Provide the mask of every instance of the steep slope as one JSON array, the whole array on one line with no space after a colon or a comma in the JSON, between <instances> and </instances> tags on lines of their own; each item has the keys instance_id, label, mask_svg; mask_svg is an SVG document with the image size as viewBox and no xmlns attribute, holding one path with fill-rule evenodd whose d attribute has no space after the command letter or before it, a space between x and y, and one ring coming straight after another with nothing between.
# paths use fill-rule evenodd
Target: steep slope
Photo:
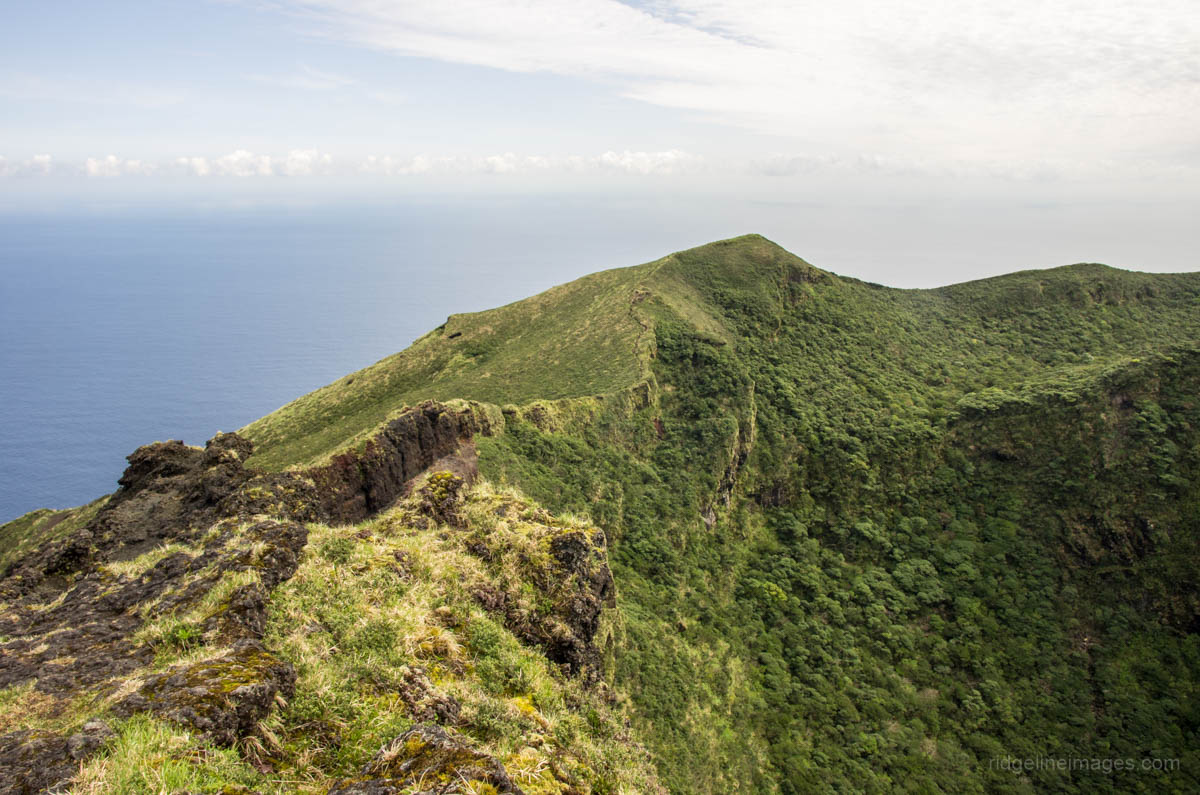
<instances>
[{"instance_id":1,"label":"steep slope","mask_svg":"<svg viewBox=\"0 0 1200 795\"><path fill-rule=\"evenodd\" d=\"M557 719L577 728L555 741L546 763L564 785L600 791L657 787L642 758L614 750L632 737L646 741L661 783L673 792L956 791L1191 791L1200 786L1200 575L1200 274L1150 275L1088 265L1025 272L933 290L895 290L823 272L756 235L687 250L645 265L601 273L490 312L454 316L408 349L286 406L241 431L255 446L246 481L205 510L302 526L308 534L298 571L357 532L368 534L336 601L296 573L267 600L292 618L266 632L264 649L294 662L298 690L346 678L352 693L328 696L330 705L361 703L369 684L352 657L322 657L302 618L338 601L357 606L321 630L347 649L371 621L399 621L371 579L389 533L437 547L461 523L426 491L422 509L404 501L408 482L435 466L479 475L604 530L616 590L606 635L589 605L556 593L553 579L502 562L538 560L547 537L496 526L492 491L473 492L466 536L451 534L459 573L483 562L502 595L478 589L467 602L443 589L455 612L488 610L525 652L549 661L545 688L568 693ZM115 553L96 529L128 500L119 491L93 518L81 511L47 553L30 555L28 538L57 538L51 516L33 515L0 530L12 550L40 606ZM350 757L323 756L306 775L323 785L355 764L384 771L396 747L368 765L362 755L387 738L364 729L385 720L373 695L366 709L319 708L310 722L290 724L287 710L259 722L284 721L284 750L261 757L288 770L307 770L327 725L353 740ZM474 750L463 764L486 775L493 759L510 772L540 747L515 727L493 735L468 720ZM528 687L490 683L490 662L473 659L475 681L451 687L459 701L534 694ZM394 701L414 686L399 672L382 689L407 727L424 707ZM576 605L552 620L528 625L529 605ZM167 523L135 544L192 543ZM470 651L470 632L451 622L445 629ZM419 734L416 744L446 745L441 737ZM1030 770L1011 761L1056 759ZM549 692L532 705L561 703Z\"/></svg>"}]
</instances>

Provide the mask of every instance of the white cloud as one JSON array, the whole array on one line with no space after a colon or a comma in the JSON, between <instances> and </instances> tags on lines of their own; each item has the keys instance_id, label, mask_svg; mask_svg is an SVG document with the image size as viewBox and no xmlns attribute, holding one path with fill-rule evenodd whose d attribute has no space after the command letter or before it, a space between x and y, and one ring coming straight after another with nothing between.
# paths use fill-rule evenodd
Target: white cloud
<instances>
[{"instance_id":1,"label":"white cloud","mask_svg":"<svg viewBox=\"0 0 1200 795\"><path fill-rule=\"evenodd\" d=\"M668 176L692 172L706 162L701 156L676 149L655 152L637 151L608 151L598 155L542 155L507 152L488 155L420 155L412 156L374 155L358 158L334 158L331 154L314 149L292 149L283 155L261 154L243 149L215 158L204 156L182 156L160 162L137 159L125 159L112 155L101 158L88 158L80 164L63 166L67 171L95 177L142 176L155 175L201 177L293 177L368 175L395 177L430 175L495 175L501 177L522 174L597 174L614 173L637 176ZM0 176L33 173L51 173L52 161L49 155L38 155L27 161L14 164L0 157Z\"/></svg>"},{"instance_id":2,"label":"white cloud","mask_svg":"<svg viewBox=\"0 0 1200 795\"><path fill-rule=\"evenodd\" d=\"M1013 0L896 0L886 3L846 0L835 7L771 0L654 0L641 8L613 0L484 0L380 2L376 0L296 0L286 4L335 38L399 54L519 72L546 72L590 78L613 86L624 96L783 136L825 155L853 158L860 151L938 161L1008 162L1021 169L1046 158L1081 165L1114 158L1171 158L1194 139L1200 124L1200 17L1192 0Z\"/></svg>"},{"instance_id":3,"label":"white cloud","mask_svg":"<svg viewBox=\"0 0 1200 795\"><path fill-rule=\"evenodd\" d=\"M804 155L776 153L761 159L752 160L748 165L747 169L750 174L758 176L779 177L789 177L813 173L822 169L836 166L839 162L836 158Z\"/></svg>"},{"instance_id":4,"label":"white cloud","mask_svg":"<svg viewBox=\"0 0 1200 795\"><path fill-rule=\"evenodd\" d=\"M700 157L678 150L669 150L660 152L635 152L627 151L619 152L609 151L597 157L597 163L604 168L631 174L648 175L668 175L694 170L703 161Z\"/></svg>"},{"instance_id":5,"label":"white cloud","mask_svg":"<svg viewBox=\"0 0 1200 795\"><path fill-rule=\"evenodd\" d=\"M515 154L511 153L507 153L502 155L494 155L483 158L479 165L480 169L485 173L503 174L514 173L518 170L520 164Z\"/></svg>"},{"instance_id":6,"label":"white cloud","mask_svg":"<svg viewBox=\"0 0 1200 795\"><path fill-rule=\"evenodd\" d=\"M400 176L427 173L432 169L433 165L431 160L423 155L410 158L395 158L391 156L368 155L359 166L360 173L383 176Z\"/></svg>"},{"instance_id":7,"label":"white cloud","mask_svg":"<svg viewBox=\"0 0 1200 795\"><path fill-rule=\"evenodd\" d=\"M678 150L658 152L624 151L609 151L596 156L567 155L563 156L519 155L511 152L485 156L452 156L434 157L423 155L410 158L371 155L363 160L358 170L362 173L386 176L405 176L427 174L457 174L506 175L540 173L565 173L580 174L619 173L631 175L653 175L664 176L683 173L693 170L704 161L700 156Z\"/></svg>"},{"instance_id":8,"label":"white cloud","mask_svg":"<svg viewBox=\"0 0 1200 795\"><path fill-rule=\"evenodd\" d=\"M156 165L135 159L122 159L111 154L101 159L87 158L84 167L84 171L88 177L113 177L125 175L139 175L146 176L154 174L157 170Z\"/></svg>"},{"instance_id":9,"label":"white cloud","mask_svg":"<svg viewBox=\"0 0 1200 795\"><path fill-rule=\"evenodd\" d=\"M110 156L74 161L58 161L46 153L15 161L0 156L0 177L51 175L94 177L294 178L371 176L388 178L477 176L504 179L542 175L586 178L672 179L699 175L720 180L740 177L794 179L875 176L920 178L939 177L1042 182L1085 179L1090 169L1100 169L1121 177L1121 167L1145 180L1200 179L1200 168L1145 160L1132 164L1108 160L1083 165L1077 160L1046 157L1016 163L1005 159L951 159L914 155L777 153L751 159L732 157L708 157L678 149L657 151L611 150L595 155L542 155L507 152L481 156L424 154L412 156L376 155L337 158L317 149L294 149L282 154L261 154L241 149L220 157L188 156L158 161Z\"/></svg>"},{"instance_id":10,"label":"white cloud","mask_svg":"<svg viewBox=\"0 0 1200 795\"><path fill-rule=\"evenodd\" d=\"M291 150L281 162L280 171L283 175L295 177L322 174L330 174L333 170L333 161L331 155L319 153L315 148L305 150Z\"/></svg>"},{"instance_id":11,"label":"white cloud","mask_svg":"<svg viewBox=\"0 0 1200 795\"><path fill-rule=\"evenodd\" d=\"M209 176L212 172L212 167L207 158L194 156L192 157L180 157L176 159L175 164L184 174L203 177Z\"/></svg>"},{"instance_id":12,"label":"white cloud","mask_svg":"<svg viewBox=\"0 0 1200 795\"><path fill-rule=\"evenodd\" d=\"M4 156L0 156L0 177L41 176L49 175L57 170L53 158L48 154L39 154L24 160L10 160Z\"/></svg>"},{"instance_id":13,"label":"white cloud","mask_svg":"<svg viewBox=\"0 0 1200 795\"><path fill-rule=\"evenodd\" d=\"M257 155L245 150L239 150L216 159L212 164L212 172L220 176L246 177L259 176L269 176L273 175L272 162L270 155Z\"/></svg>"}]
</instances>

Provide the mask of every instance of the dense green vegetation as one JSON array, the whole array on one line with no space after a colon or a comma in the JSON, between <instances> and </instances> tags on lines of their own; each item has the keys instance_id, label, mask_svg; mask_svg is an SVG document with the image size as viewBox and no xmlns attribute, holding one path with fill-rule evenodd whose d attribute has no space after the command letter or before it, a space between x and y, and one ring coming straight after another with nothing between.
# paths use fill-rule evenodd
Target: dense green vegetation
<instances>
[{"instance_id":1,"label":"dense green vegetation","mask_svg":"<svg viewBox=\"0 0 1200 795\"><path fill-rule=\"evenodd\" d=\"M475 438L482 477L607 532L618 605L605 672L615 695L601 699L490 622L456 581L492 577L538 602L538 589L520 585L512 561L537 557L527 537L495 519L493 502L517 499L480 487L468 539L415 530L389 513L348 533L314 524L300 572L273 595L269 638L300 670L296 698L272 723L291 773L313 785L349 771L398 727L386 704L370 698L372 676L399 678L420 661L465 706L472 737L517 770L543 752L597 791L639 791L661 783L673 792L1194 792L1200 784L1200 274L1149 275L1089 264L1026 272L932 290L897 290L828 274L755 235L674 254L653 263L595 275L491 312L454 316L406 350L298 400L242 430L258 445L251 463L274 470L315 462L365 441L390 415L421 400L477 399L500 421L493 436ZM50 516L39 512L0 529L0 553L51 531ZM421 563L415 580L392 584L378 562L398 554ZM156 726L133 722L121 731L152 750L163 741ZM164 646L183 656L191 640L175 626L162 626ZM325 748L317 736L329 725L353 742ZM541 751L521 745L535 728L550 738ZM489 571L463 549L487 546ZM647 770L635 742L645 742L658 773ZM424 661L423 643L443 644Z\"/></svg>"},{"instance_id":2,"label":"dense green vegetation","mask_svg":"<svg viewBox=\"0 0 1200 795\"><path fill-rule=\"evenodd\" d=\"M544 500L592 515L615 534L614 554L630 633L617 680L633 697L668 784L680 791L781 788L784 792L930 790L1190 791L1196 786L1197 562L1196 492L1200 361L1196 349L1200 281L1194 276L1151 276L1081 265L929 291L895 291L829 276L753 239L682 253L661 274L693 285L685 314L674 299L643 302L656 330L657 404L562 433L519 424L485 446L484 467L528 488ZM1015 774L1003 765L1010 758L1179 759L1177 772L1035 771Z\"/></svg>"}]
</instances>

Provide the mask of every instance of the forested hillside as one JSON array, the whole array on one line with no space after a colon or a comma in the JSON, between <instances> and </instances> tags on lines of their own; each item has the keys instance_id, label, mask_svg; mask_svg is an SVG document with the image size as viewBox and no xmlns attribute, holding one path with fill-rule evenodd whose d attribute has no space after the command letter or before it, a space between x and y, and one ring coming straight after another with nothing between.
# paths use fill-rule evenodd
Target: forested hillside
<instances>
[{"instance_id":1,"label":"forested hillside","mask_svg":"<svg viewBox=\"0 0 1200 795\"><path fill-rule=\"evenodd\" d=\"M603 530L615 590L592 679L555 656L553 643L510 622L505 631L552 659L544 670L503 651L529 678L514 685L476 661L483 684L455 685L465 703L524 697L562 732L545 759L573 760L571 791L773 792L1194 792L1200 781L1200 274L1150 275L1087 264L1020 273L932 290L897 290L825 273L756 235L678 253L646 265L601 273L497 310L453 317L406 350L298 400L239 432L255 445L246 466L318 503L325 484L361 478L365 517L386 508L381 473L410 471L388 458L385 430L423 400L444 401L472 418L459 431L478 477L499 489L512 488L570 520L538 521ZM384 536L378 525L338 528L325 511L320 555L286 586L266 637L303 664L316 664L296 628L314 566L368 561L378 550L328 552L339 538ZM496 566L506 528L467 510L474 524L464 553ZM1 548L26 553L31 538L57 538L50 517L38 514L0 529ZM314 742L309 725L357 725L313 699L302 722L291 706L295 743ZM520 729L475 735L496 758L517 758ZM504 591L535 601L546 580L512 566ZM462 621L442 627L472 656L479 646ZM1011 761L1031 758L1078 760L1014 772ZM56 519L74 532L91 513ZM459 614L469 610L460 594L444 602ZM617 754L613 742L647 750Z\"/></svg>"}]
</instances>

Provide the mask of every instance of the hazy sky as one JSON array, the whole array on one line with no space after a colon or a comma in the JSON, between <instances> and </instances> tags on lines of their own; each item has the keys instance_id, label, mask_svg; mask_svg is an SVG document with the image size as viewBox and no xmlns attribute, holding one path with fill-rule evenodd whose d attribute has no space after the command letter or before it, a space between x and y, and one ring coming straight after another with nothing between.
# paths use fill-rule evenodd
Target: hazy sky
<instances>
[{"instance_id":1,"label":"hazy sky","mask_svg":"<svg viewBox=\"0 0 1200 795\"><path fill-rule=\"evenodd\" d=\"M70 199L89 201L246 200L463 192L708 197L709 202L774 202L843 207L966 207L1017 219L1040 207L1071 210L1074 236L1124 220L1130 253L1144 234L1146 270L1190 269L1200 208L1200 7L1195 0L863 0L776 2L757 0L406 0L254 0L215 2L161 0L7 2L0 39L0 210ZM914 249L935 229L913 229Z\"/></svg>"}]
</instances>

